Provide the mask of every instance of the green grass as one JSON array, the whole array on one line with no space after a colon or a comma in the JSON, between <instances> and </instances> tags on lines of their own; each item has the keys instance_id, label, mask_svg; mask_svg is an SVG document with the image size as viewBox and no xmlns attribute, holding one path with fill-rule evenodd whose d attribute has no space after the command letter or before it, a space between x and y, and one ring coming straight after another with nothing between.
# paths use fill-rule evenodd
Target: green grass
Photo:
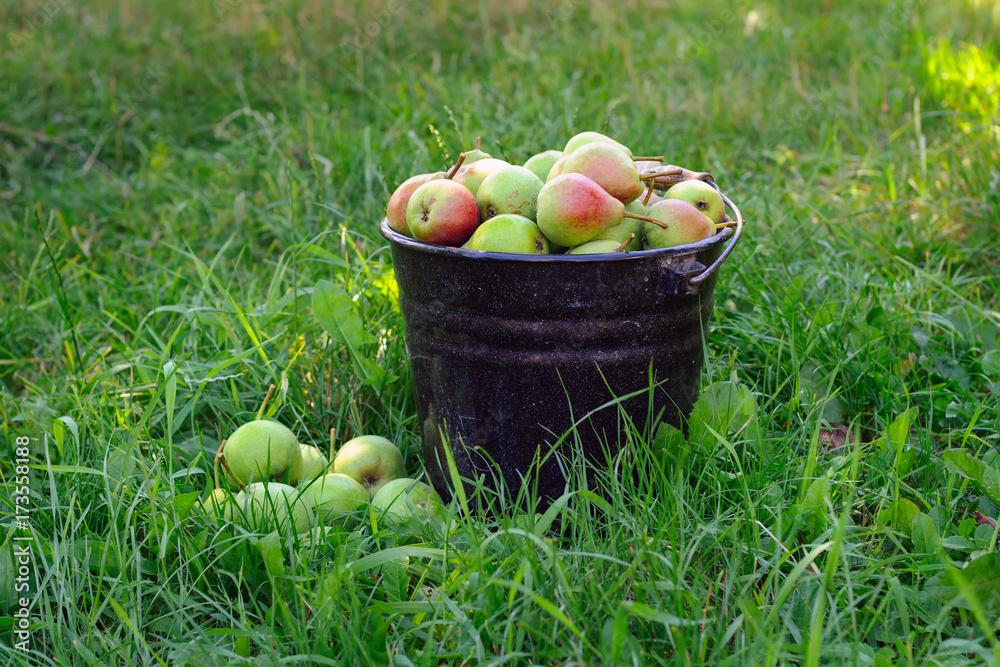
<instances>
[{"instance_id":1,"label":"green grass","mask_svg":"<svg viewBox=\"0 0 1000 667\"><path fill-rule=\"evenodd\" d=\"M570 0L547 10L485 0L460 4L272 2L162 3L7 4L0 17L0 431L4 540L0 654L10 664L399 664L953 665L997 663L1000 602L998 444L1000 372L1000 45L1000 7L988 1L795 3L783 1L674 3L654 9ZM280 388L267 411L312 445L374 432L400 442L412 470L421 470L419 437L388 253L376 228L389 193L409 174L442 169L481 135L487 151L518 162L585 129L602 129L640 151L663 151L676 164L710 171L749 219L748 233L720 275L703 387L742 388L753 419L704 412L713 431L694 429L691 443L667 435L648 443L635 433L595 495L579 480L546 514L467 515L453 503L444 521L391 532L369 520L308 552L284 548L279 569L264 537L187 515L193 492L205 490L218 442L256 411L270 383ZM17 437L29 437L34 541L31 655L12 649L15 458ZM311 309L312 288L325 278L357 296L354 308L380 343L363 351L396 378L381 392L364 383L346 347L324 334ZM833 451L823 442L830 423L847 425L851 445ZM947 450L960 448L987 464L985 470Z\"/></svg>"}]
</instances>

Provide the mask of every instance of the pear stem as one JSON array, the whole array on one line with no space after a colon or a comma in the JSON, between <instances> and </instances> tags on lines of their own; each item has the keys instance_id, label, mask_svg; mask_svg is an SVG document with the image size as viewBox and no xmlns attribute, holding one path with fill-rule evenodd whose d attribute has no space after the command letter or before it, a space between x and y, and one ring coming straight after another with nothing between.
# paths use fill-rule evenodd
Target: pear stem
<instances>
[{"instance_id":1,"label":"pear stem","mask_svg":"<svg viewBox=\"0 0 1000 667\"><path fill-rule=\"evenodd\" d=\"M626 241L615 250L615 252L620 252L624 251L627 246L633 241L635 237L635 233L630 233L630 235Z\"/></svg>"},{"instance_id":2,"label":"pear stem","mask_svg":"<svg viewBox=\"0 0 1000 667\"><path fill-rule=\"evenodd\" d=\"M676 175L681 172L677 168L674 168L663 171L655 172L651 172L644 174L640 174L640 180L646 180L653 179L664 176Z\"/></svg>"},{"instance_id":3,"label":"pear stem","mask_svg":"<svg viewBox=\"0 0 1000 667\"><path fill-rule=\"evenodd\" d=\"M223 441L216 456L217 462L220 462L232 479L236 481L241 491L246 489L246 485L240 479L231 469L224 455L223 450L226 441Z\"/></svg>"},{"instance_id":4,"label":"pear stem","mask_svg":"<svg viewBox=\"0 0 1000 667\"><path fill-rule=\"evenodd\" d=\"M727 221L720 223L715 224L716 229L730 227L738 225L737 221L731 221Z\"/></svg>"},{"instance_id":5,"label":"pear stem","mask_svg":"<svg viewBox=\"0 0 1000 667\"><path fill-rule=\"evenodd\" d=\"M220 488L220 475L219 471L220 461L223 457L223 450L227 441L226 439L223 439L214 458L213 471L214 483L213 490Z\"/></svg>"},{"instance_id":6,"label":"pear stem","mask_svg":"<svg viewBox=\"0 0 1000 667\"><path fill-rule=\"evenodd\" d=\"M264 398L257 412L256 417L257 420L261 420L263 417L265 409L276 388L274 384L271 384L268 389Z\"/></svg>"},{"instance_id":7,"label":"pear stem","mask_svg":"<svg viewBox=\"0 0 1000 667\"><path fill-rule=\"evenodd\" d=\"M668 226L664 223L654 218L646 216L634 214L627 212L623 213L623 217L627 217L641 220L653 223L667 230Z\"/></svg>"},{"instance_id":8,"label":"pear stem","mask_svg":"<svg viewBox=\"0 0 1000 667\"><path fill-rule=\"evenodd\" d=\"M643 206L648 206L648 203L653 193L654 188L655 184L655 179L650 181L645 196L643 200Z\"/></svg>"},{"instance_id":9,"label":"pear stem","mask_svg":"<svg viewBox=\"0 0 1000 667\"><path fill-rule=\"evenodd\" d=\"M480 150L480 145L481 147L480 141L480 137L477 136L475 142L475 148L476 150Z\"/></svg>"},{"instance_id":10,"label":"pear stem","mask_svg":"<svg viewBox=\"0 0 1000 667\"><path fill-rule=\"evenodd\" d=\"M662 162L665 160L665 156L632 156L632 161L643 161Z\"/></svg>"},{"instance_id":11,"label":"pear stem","mask_svg":"<svg viewBox=\"0 0 1000 667\"><path fill-rule=\"evenodd\" d=\"M445 177L446 180L450 180L454 177L458 170L464 162L466 158L466 153L464 152L460 154L460 155L455 165L448 172Z\"/></svg>"}]
</instances>

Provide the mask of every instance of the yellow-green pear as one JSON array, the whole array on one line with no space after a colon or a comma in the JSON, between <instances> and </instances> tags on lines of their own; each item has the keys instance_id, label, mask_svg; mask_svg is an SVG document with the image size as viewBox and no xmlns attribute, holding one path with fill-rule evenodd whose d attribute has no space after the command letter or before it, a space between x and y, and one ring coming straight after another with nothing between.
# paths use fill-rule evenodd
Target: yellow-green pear
<instances>
[{"instance_id":1,"label":"yellow-green pear","mask_svg":"<svg viewBox=\"0 0 1000 667\"><path fill-rule=\"evenodd\" d=\"M291 465L298 465L302 454L297 441L291 430L277 422L262 419L249 422L237 428L227 440L222 452L223 458L228 469L227 476L231 484L241 488L253 482L282 478Z\"/></svg>"}]
</instances>

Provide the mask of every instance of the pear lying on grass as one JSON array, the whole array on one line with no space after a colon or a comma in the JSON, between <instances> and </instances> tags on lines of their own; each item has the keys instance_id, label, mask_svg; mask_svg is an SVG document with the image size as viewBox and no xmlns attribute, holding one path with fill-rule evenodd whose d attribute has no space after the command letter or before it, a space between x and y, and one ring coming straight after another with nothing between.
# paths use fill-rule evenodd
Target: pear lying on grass
<instances>
[{"instance_id":1,"label":"pear lying on grass","mask_svg":"<svg viewBox=\"0 0 1000 667\"><path fill-rule=\"evenodd\" d=\"M241 488L252 482L256 482L283 477L289 467L301 465L301 450L294 434L285 425L269 420L259 419L242 425L228 438L222 451L223 462L227 470L228 479L232 485Z\"/></svg>"},{"instance_id":2,"label":"pear lying on grass","mask_svg":"<svg viewBox=\"0 0 1000 667\"><path fill-rule=\"evenodd\" d=\"M221 518L227 520L231 520L233 516L233 497L226 489L216 488L205 499L197 501L196 506L202 511L214 522Z\"/></svg>"},{"instance_id":3,"label":"pear lying on grass","mask_svg":"<svg viewBox=\"0 0 1000 667\"><path fill-rule=\"evenodd\" d=\"M276 530L284 534L293 527L296 532L302 533L308 530L315 520L310 507L298 500L299 493L294 487L272 481L270 483L253 483L235 497L234 501L236 506L235 515L245 521L250 529L261 532L270 532Z\"/></svg>"},{"instance_id":4,"label":"pear lying on grass","mask_svg":"<svg viewBox=\"0 0 1000 667\"><path fill-rule=\"evenodd\" d=\"M392 481L382 487L372 500L373 509L391 523L398 523L410 518L432 518L441 515L442 502L437 493L428 484L407 478L401 478Z\"/></svg>"},{"instance_id":5,"label":"pear lying on grass","mask_svg":"<svg viewBox=\"0 0 1000 667\"><path fill-rule=\"evenodd\" d=\"M374 435L363 435L346 442L337 453L330 468L332 472L346 475L358 482L367 490L369 497L373 497L386 483L399 478L405 478L407 474L402 454L395 444L385 438Z\"/></svg>"},{"instance_id":6,"label":"pear lying on grass","mask_svg":"<svg viewBox=\"0 0 1000 667\"><path fill-rule=\"evenodd\" d=\"M317 518L327 525L337 524L344 525L352 525L369 501L368 491L359 483L349 476L338 473L329 473L316 480L303 489L299 501L309 507Z\"/></svg>"},{"instance_id":7,"label":"pear lying on grass","mask_svg":"<svg viewBox=\"0 0 1000 667\"><path fill-rule=\"evenodd\" d=\"M324 453L316 447L309 445L300 445L301 457L290 464L288 476L290 484L295 485L305 481L310 481L324 473L329 465L329 461Z\"/></svg>"}]
</instances>

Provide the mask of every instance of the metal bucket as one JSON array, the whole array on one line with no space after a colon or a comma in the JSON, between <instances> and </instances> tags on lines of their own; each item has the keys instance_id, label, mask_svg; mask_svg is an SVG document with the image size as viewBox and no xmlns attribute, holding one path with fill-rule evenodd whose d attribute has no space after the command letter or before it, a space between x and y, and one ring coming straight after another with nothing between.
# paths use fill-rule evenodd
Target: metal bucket
<instances>
[{"instance_id":1,"label":"metal bucket","mask_svg":"<svg viewBox=\"0 0 1000 667\"><path fill-rule=\"evenodd\" d=\"M605 448L616 449L622 424L621 408L638 427L651 428L655 419L678 426L697 398L703 354L702 341L713 306L713 291L720 266L742 234L743 218L730 200L723 197L737 224L704 241L672 248L598 255L527 255L473 251L428 244L397 234L382 220L381 233L389 240L405 325L404 338L410 362L427 469L438 492L448 499L451 490L441 432L445 432L462 478L484 478L487 485L496 488L495 471L502 473L507 493L513 498L523 482L537 485L538 497L553 499L564 493L567 458L578 441L587 457L597 461ZM565 439L555 457L548 450L575 424L578 437ZM602 409L608 402L635 392L640 394Z\"/></svg>"}]
</instances>

